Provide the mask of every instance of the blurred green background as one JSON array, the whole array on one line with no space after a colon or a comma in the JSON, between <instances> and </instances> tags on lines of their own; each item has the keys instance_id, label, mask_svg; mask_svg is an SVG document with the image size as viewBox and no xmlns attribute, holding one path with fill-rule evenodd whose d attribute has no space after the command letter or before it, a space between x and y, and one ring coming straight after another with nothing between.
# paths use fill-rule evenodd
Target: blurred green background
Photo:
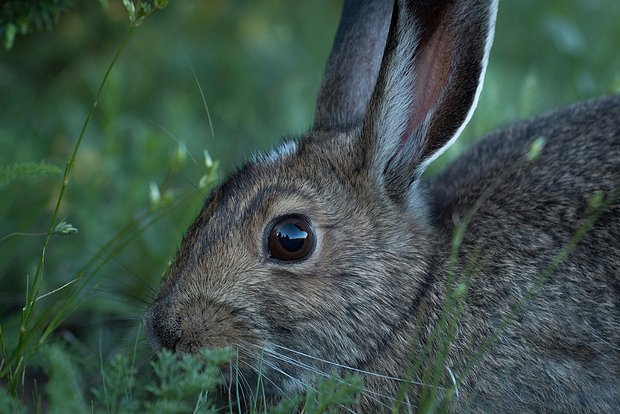
<instances>
[{"instance_id":1,"label":"blurred green background","mask_svg":"<svg viewBox=\"0 0 620 414\"><path fill-rule=\"evenodd\" d=\"M143 222L142 215L149 212L149 186L151 181L174 191L174 207L113 255L94 276L87 294L57 334L81 347L85 357L97 356L100 341L104 356L123 349L135 338L135 329L151 293L143 284L155 287L188 225L201 207L205 194L194 190L203 172L203 149L220 161L222 178L252 154L274 145L282 135L296 135L309 128L322 70L337 24L342 1L228 0L171 0L168 7L147 19L134 34L113 71L79 153L60 215L80 230L69 237L54 237L47 255L44 291L50 291L71 280L107 241L115 237L128 223ZM590 97L620 91L620 3L616 0L504 0L500 5L495 44L491 56L485 86L477 112L460 141L432 167L436 170L456 156L468 143L498 125ZM129 23L120 0L107 2L77 1L53 30L17 37L12 50L0 52L0 167L28 161L46 161L64 169L104 72ZM21 179L0 188L0 238L15 232L45 233L62 177ZM0 241L0 322L8 339L16 339L17 319L24 302L25 283L34 273L44 238L38 236L13 236ZM190 151L183 166L173 160L181 142ZM213 135L198 85L202 87L212 123ZM39 310L44 312L51 297L41 301Z\"/></svg>"}]
</instances>

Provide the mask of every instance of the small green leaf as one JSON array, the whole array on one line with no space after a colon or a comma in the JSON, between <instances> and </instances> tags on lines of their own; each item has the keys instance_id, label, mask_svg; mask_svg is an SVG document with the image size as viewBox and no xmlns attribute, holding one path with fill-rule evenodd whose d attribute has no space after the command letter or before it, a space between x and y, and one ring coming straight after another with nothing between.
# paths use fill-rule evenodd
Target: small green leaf
<instances>
[{"instance_id":1,"label":"small green leaf","mask_svg":"<svg viewBox=\"0 0 620 414\"><path fill-rule=\"evenodd\" d=\"M129 0L122 0L124 6L127 11L129 18L131 22L134 22L136 18L136 10L133 1Z\"/></svg>"},{"instance_id":2,"label":"small green leaf","mask_svg":"<svg viewBox=\"0 0 620 414\"><path fill-rule=\"evenodd\" d=\"M214 163L208 151L205 148L204 152L204 156L205 160L204 164L207 171L211 171L214 165Z\"/></svg>"},{"instance_id":3,"label":"small green leaf","mask_svg":"<svg viewBox=\"0 0 620 414\"><path fill-rule=\"evenodd\" d=\"M171 160L171 169L175 172L180 170L185 164L187 157L187 149L185 145L179 144L176 149L172 155Z\"/></svg>"},{"instance_id":4,"label":"small green leaf","mask_svg":"<svg viewBox=\"0 0 620 414\"><path fill-rule=\"evenodd\" d=\"M545 138L543 137L537 137L531 145L529 150L526 156L527 161L531 161L537 158L540 154L544 146L545 142Z\"/></svg>"},{"instance_id":5,"label":"small green leaf","mask_svg":"<svg viewBox=\"0 0 620 414\"><path fill-rule=\"evenodd\" d=\"M151 182L149 185L149 199L152 207L154 207L160 204L161 200L161 194L158 186L155 182Z\"/></svg>"},{"instance_id":6,"label":"small green leaf","mask_svg":"<svg viewBox=\"0 0 620 414\"><path fill-rule=\"evenodd\" d=\"M214 165L213 170L209 173L204 174L199 181L198 186L199 188L203 189L207 189L217 182L217 175L216 171L217 171L218 162L215 162Z\"/></svg>"},{"instance_id":7,"label":"small green leaf","mask_svg":"<svg viewBox=\"0 0 620 414\"><path fill-rule=\"evenodd\" d=\"M466 296L467 290L467 285L464 283L459 283L456 287L454 291L454 294L455 298L463 298Z\"/></svg>"},{"instance_id":8,"label":"small green leaf","mask_svg":"<svg viewBox=\"0 0 620 414\"><path fill-rule=\"evenodd\" d=\"M604 196L603 192L598 191L600 192L596 192L588 201L588 204L590 208L596 209L600 207L603 202L605 197Z\"/></svg>"},{"instance_id":9,"label":"small green leaf","mask_svg":"<svg viewBox=\"0 0 620 414\"><path fill-rule=\"evenodd\" d=\"M155 8L159 9L163 9L163 8L167 7L168 3L168 0L155 0L154 2Z\"/></svg>"},{"instance_id":10,"label":"small green leaf","mask_svg":"<svg viewBox=\"0 0 620 414\"><path fill-rule=\"evenodd\" d=\"M146 16L152 13L153 12L153 8L150 4L146 3L141 3L140 6L140 16Z\"/></svg>"},{"instance_id":11,"label":"small green leaf","mask_svg":"<svg viewBox=\"0 0 620 414\"><path fill-rule=\"evenodd\" d=\"M15 39L17 32L17 28L13 23L9 23L6 27L4 34L4 44L5 50L9 50L13 47Z\"/></svg>"}]
</instances>

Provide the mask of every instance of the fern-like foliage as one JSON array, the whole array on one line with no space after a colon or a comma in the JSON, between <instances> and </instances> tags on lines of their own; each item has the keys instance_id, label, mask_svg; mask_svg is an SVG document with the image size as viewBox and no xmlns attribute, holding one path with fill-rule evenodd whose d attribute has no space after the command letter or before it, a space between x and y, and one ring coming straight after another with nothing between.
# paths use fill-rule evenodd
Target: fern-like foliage
<instances>
[{"instance_id":1,"label":"fern-like foliage","mask_svg":"<svg viewBox=\"0 0 620 414\"><path fill-rule=\"evenodd\" d=\"M6 50L11 49L17 35L24 35L35 30L50 30L58 21L62 13L73 5L73 0L4 0L0 2L0 40L3 44Z\"/></svg>"},{"instance_id":2,"label":"fern-like foliage","mask_svg":"<svg viewBox=\"0 0 620 414\"><path fill-rule=\"evenodd\" d=\"M61 175L62 171L60 168L52 164L41 162L37 163L33 162L26 162L22 163L18 163L0 168L0 189L17 180L28 177L51 176Z\"/></svg>"}]
</instances>

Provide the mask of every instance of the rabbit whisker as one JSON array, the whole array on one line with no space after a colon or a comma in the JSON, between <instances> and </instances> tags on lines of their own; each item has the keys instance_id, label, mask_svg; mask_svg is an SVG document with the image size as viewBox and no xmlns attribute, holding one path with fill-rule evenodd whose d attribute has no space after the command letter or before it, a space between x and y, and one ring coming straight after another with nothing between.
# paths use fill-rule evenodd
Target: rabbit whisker
<instances>
[{"instance_id":1,"label":"rabbit whisker","mask_svg":"<svg viewBox=\"0 0 620 414\"><path fill-rule=\"evenodd\" d=\"M283 395L290 400L291 396L287 393L272 380L268 378L266 374L258 369L252 365L240 359L239 362L244 364L252 370L261 378L267 381L271 384ZM239 346L241 352L251 357L255 357L251 352L243 347ZM261 363L265 363L264 358L260 357L259 359Z\"/></svg>"},{"instance_id":2,"label":"rabbit whisker","mask_svg":"<svg viewBox=\"0 0 620 414\"><path fill-rule=\"evenodd\" d=\"M298 355L321 362L334 366L345 369L365 375L372 376L379 378L416 385L427 387L431 387L443 390L446 388L438 385L425 384L419 381L409 380L405 379L373 372L351 367L345 365L330 361L317 357L306 354L302 352L293 350L277 344L273 344L273 346Z\"/></svg>"},{"instance_id":3,"label":"rabbit whisker","mask_svg":"<svg viewBox=\"0 0 620 414\"><path fill-rule=\"evenodd\" d=\"M293 377L288 374L279 368L275 365L265 360L263 363L273 370L282 374L286 376L292 380L300 384L300 385L304 390L306 389L310 389L314 391L315 392L317 392L317 389L311 385L305 383L301 380ZM338 406L349 412L353 414L355 414L355 412L349 408L341 404Z\"/></svg>"},{"instance_id":4,"label":"rabbit whisker","mask_svg":"<svg viewBox=\"0 0 620 414\"><path fill-rule=\"evenodd\" d=\"M261 372L256 368L250 364L244 361L238 361L248 367L251 370L256 373L258 377L262 380L266 381L272 385L278 392L288 400L292 397L287 393L273 381L262 372ZM257 405L256 405L259 400L255 399L254 406L254 412L258 412ZM257 384L256 394L257 392L258 394L260 390ZM264 402L266 405L266 396ZM263 389L264 391L264 386Z\"/></svg>"},{"instance_id":5,"label":"rabbit whisker","mask_svg":"<svg viewBox=\"0 0 620 414\"><path fill-rule=\"evenodd\" d=\"M274 358L298 367L306 369L325 378L331 378L335 379L339 383L347 385L351 385L350 383L343 380L339 378L322 371L315 367L308 365L284 355L270 350L265 351L270 354ZM377 392L363 389L362 393L368 397L389 409L390 407L381 401L377 398L373 397L373 395L379 397L385 398L393 401L397 401L396 398L391 397L387 395Z\"/></svg>"},{"instance_id":6,"label":"rabbit whisker","mask_svg":"<svg viewBox=\"0 0 620 414\"><path fill-rule=\"evenodd\" d=\"M248 401L248 397L255 400L255 396L251 386L239 368L239 367L235 362L231 362L233 369L234 367L236 377L240 386L241 399L242 402L247 405ZM238 391L237 393L237 398L240 397ZM246 390L249 395L246 396Z\"/></svg>"},{"instance_id":7,"label":"rabbit whisker","mask_svg":"<svg viewBox=\"0 0 620 414\"><path fill-rule=\"evenodd\" d=\"M276 359L294 366L309 370L311 372L319 375L325 378L331 378L331 375L315 367L308 365L272 350L263 348L262 350L271 356ZM385 408L389 409L391 408L377 398L372 395L374 395L396 401L396 399L394 398L380 393L367 390L363 390L361 394L365 394L369 398L384 406ZM339 378L333 377L336 381L342 384L351 385L351 384ZM274 368L274 366L263 360L263 362L272 368ZM316 391L313 387L312 389Z\"/></svg>"}]
</instances>

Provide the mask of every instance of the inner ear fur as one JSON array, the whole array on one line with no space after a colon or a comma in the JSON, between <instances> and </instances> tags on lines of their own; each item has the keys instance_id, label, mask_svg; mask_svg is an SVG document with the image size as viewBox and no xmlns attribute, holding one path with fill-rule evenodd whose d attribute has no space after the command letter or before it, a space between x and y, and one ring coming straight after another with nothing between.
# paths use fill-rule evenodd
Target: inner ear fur
<instances>
[{"instance_id":1,"label":"inner ear fur","mask_svg":"<svg viewBox=\"0 0 620 414\"><path fill-rule=\"evenodd\" d=\"M368 159L377 180L394 200L403 201L408 197L408 191L431 161L441 154L460 133L471 116L480 91L492 38L497 5L497 0L454 0L450 1L399 1L395 7L378 81L364 123L362 135Z\"/></svg>"}]
</instances>

